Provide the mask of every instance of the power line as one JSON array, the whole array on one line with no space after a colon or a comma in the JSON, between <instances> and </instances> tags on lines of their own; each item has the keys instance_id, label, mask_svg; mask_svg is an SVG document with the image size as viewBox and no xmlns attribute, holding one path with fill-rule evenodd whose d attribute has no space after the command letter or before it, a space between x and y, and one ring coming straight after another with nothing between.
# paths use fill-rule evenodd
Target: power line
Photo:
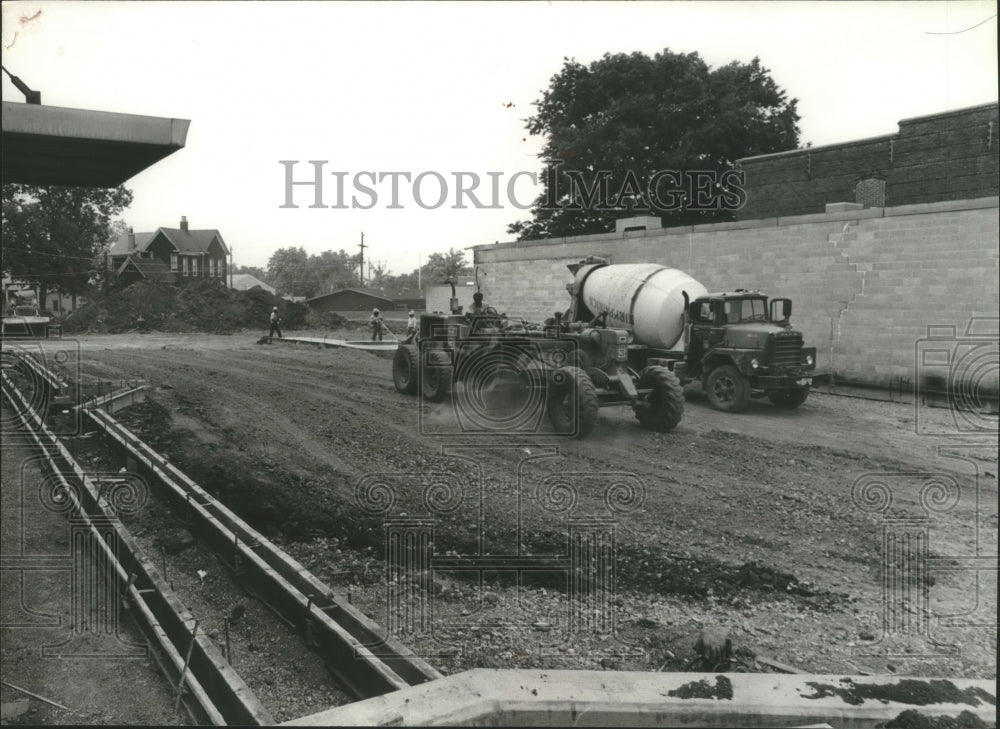
<instances>
[{"instance_id":1,"label":"power line","mask_svg":"<svg viewBox=\"0 0 1000 729\"><path fill-rule=\"evenodd\" d=\"M101 256L103 253L95 253L94 256L89 257L77 256L71 256L63 254L50 253L41 251L36 251L29 249L5 245L4 250L18 251L25 252L31 255L35 255L44 256L67 259L77 260L92 261Z\"/></svg>"},{"instance_id":2,"label":"power line","mask_svg":"<svg viewBox=\"0 0 1000 729\"><path fill-rule=\"evenodd\" d=\"M980 26L993 19L997 17L997 14L993 14L993 15L980 22L974 25L959 31L947 32L934 32L928 31L924 33L926 34L945 35L960 34L968 31Z\"/></svg>"}]
</instances>

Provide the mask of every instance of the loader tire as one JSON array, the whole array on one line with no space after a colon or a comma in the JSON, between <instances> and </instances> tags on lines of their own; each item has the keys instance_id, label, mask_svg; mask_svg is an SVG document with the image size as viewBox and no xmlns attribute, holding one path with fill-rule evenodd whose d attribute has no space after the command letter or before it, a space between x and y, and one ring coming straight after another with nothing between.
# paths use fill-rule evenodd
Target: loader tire
<instances>
[{"instance_id":1,"label":"loader tire","mask_svg":"<svg viewBox=\"0 0 1000 729\"><path fill-rule=\"evenodd\" d=\"M420 386L424 399L434 402L439 402L447 396L451 389L453 374L453 368L447 354L443 352L432 352L428 353L427 365L423 368Z\"/></svg>"},{"instance_id":2,"label":"loader tire","mask_svg":"<svg viewBox=\"0 0 1000 729\"><path fill-rule=\"evenodd\" d=\"M768 397L773 404L777 407L785 409L793 409L803 404L808 398L810 391L810 387L804 387L791 390L780 391L769 393Z\"/></svg>"},{"instance_id":3,"label":"loader tire","mask_svg":"<svg viewBox=\"0 0 1000 729\"><path fill-rule=\"evenodd\" d=\"M635 406L635 414L642 428L663 433L673 430L682 419L684 408L684 400L683 389L677 376L666 367L646 367L640 375L637 387L643 389L651 388L652 392L645 396Z\"/></svg>"},{"instance_id":4,"label":"loader tire","mask_svg":"<svg viewBox=\"0 0 1000 729\"><path fill-rule=\"evenodd\" d=\"M722 365L712 370L708 375L705 382L705 392L708 399L715 409L725 412L738 413L743 411L747 407L750 397L750 384L738 369L731 365Z\"/></svg>"},{"instance_id":5,"label":"loader tire","mask_svg":"<svg viewBox=\"0 0 1000 729\"><path fill-rule=\"evenodd\" d=\"M572 434L576 438L586 437L593 429L598 419L599 406L596 389L588 375L579 367L567 366L558 369L552 374L548 389L546 406L548 417L557 433Z\"/></svg>"},{"instance_id":6,"label":"loader tire","mask_svg":"<svg viewBox=\"0 0 1000 729\"><path fill-rule=\"evenodd\" d=\"M414 395L418 392L419 376L419 356L416 345L401 345L396 351L393 360L393 382L398 392L409 395Z\"/></svg>"}]
</instances>

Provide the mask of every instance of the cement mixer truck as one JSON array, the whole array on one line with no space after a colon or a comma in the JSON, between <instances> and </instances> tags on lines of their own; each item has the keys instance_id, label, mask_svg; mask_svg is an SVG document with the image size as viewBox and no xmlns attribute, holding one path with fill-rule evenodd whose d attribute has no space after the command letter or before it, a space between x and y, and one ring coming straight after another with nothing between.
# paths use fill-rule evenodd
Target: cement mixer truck
<instances>
[{"instance_id":1,"label":"cement mixer truck","mask_svg":"<svg viewBox=\"0 0 1000 729\"><path fill-rule=\"evenodd\" d=\"M816 348L803 346L803 335L790 327L791 299L771 298L757 290L737 289L731 292L709 293L703 285L682 271L655 264L611 264L602 258L592 257L568 266L575 279L568 287L572 305L562 318L567 329L580 323L628 331L628 362L635 371L657 368L668 370L684 384L693 381L700 382L711 405L720 411L739 412L745 409L752 397L766 397L779 408L795 408L806 401L812 384L823 376L816 372ZM579 364L584 371L592 373L583 350Z\"/></svg>"}]
</instances>

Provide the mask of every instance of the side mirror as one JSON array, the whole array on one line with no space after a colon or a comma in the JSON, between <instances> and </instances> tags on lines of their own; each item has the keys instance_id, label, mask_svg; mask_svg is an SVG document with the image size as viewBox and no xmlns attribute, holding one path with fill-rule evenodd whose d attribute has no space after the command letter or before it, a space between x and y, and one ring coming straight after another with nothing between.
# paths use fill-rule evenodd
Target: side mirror
<instances>
[{"instance_id":1,"label":"side mirror","mask_svg":"<svg viewBox=\"0 0 1000 729\"><path fill-rule=\"evenodd\" d=\"M770 303L771 315L771 321L788 321L792 312L792 301L789 299L772 299ZM778 304L780 304L780 317L778 314Z\"/></svg>"}]
</instances>

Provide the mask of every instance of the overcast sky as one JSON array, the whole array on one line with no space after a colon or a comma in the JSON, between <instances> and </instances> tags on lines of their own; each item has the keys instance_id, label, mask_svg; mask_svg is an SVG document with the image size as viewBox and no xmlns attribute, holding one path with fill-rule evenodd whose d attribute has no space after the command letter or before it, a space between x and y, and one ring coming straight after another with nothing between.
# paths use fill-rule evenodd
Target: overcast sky
<instances>
[{"instance_id":1,"label":"overcast sky","mask_svg":"<svg viewBox=\"0 0 1000 729\"><path fill-rule=\"evenodd\" d=\"M398 273L412 270L432 252L508 240L506 224L529 216L512 203L529 203L536 190L523 172L539 173L540 139L528 136L522 121L567 56L586 64L607 52L697 51L712 67L759 57L778 84L799 102L801 142L822 145L895 132L898 120L997 100L996 19L996 2L696 2L328 3L86 2L12 2L3 4L3 65L40 93L45 104L192 120L186 147L127 182L136 199L123 218L139 232L175 226L184 214L193 228L218 228L234 251L236 265L264 265L278 247L302 246L312 253L343 248L355 254L363 231L368 255ZM285 208L285 170L279 160L297 160L295 179L312 180L311 160L324 160L324 204L337 204L335 171L344 172L344 208L314 209L311 189L294 188L295 209ZM454 208L457 171L480 176L479 201L491 205L491 178L499 181L499 209ZM411 183L400 177L398 208L391 208L391 177L373 185L378 201L365 211L351 203L372 204L372 196L356 190L351 180L361 171L410 173ZM439 185L433 174L421 178L422 209L412 195L413 180L424 171L444 176L449 199L438 207ZM3 77L3 99L21 102L23 96ZM513 202L506 192L513 179Z\"/></svg>"}]
</instances>

